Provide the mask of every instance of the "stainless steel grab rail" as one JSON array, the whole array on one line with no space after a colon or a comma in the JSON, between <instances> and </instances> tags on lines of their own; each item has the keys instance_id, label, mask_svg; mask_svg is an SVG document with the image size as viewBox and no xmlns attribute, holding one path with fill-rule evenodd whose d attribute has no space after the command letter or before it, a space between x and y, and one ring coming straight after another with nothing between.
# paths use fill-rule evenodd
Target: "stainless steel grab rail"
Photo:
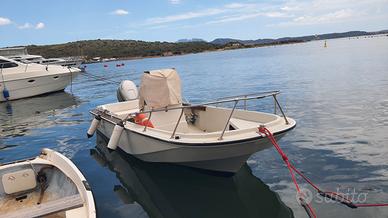
<instances>
[{"instance_id":1,"label":"stainless steel grab rail","mask_svg":"<svg viewBox=\"0 0 388 218\"><path fill-rule=\"evenodd\" d=\"M181 119L184 112L184 109L182 108L179 118L176 125L175 126L172 134L170 138L173 139L175 135L177 129Z\"/></svg>"},{"instance_id":2,"label":"stainless steel grab rail","mask_svg":"<svg viewBox=\"0 0 388 218\"><path fill-rule=\"evenodd\" d=\"M148 110L143 110L139 112L134 112L129 114L129 115L133 115L152 112L158 112L162 111L175 110L185 108L202 107L200 106L214 105L224 103L239 101L246 100L254 100L278 95L281 92L277 91L273 91L275 92L265 92L264 94L252 95L254 96L246 95L241 95L244 96L248 96L246 97L239 97L241 96L234 97L236 96L231 97L227 97L224 99L213 101L206 102L201 104L187 105L178 106L161 108Z\"/></svg>"},{"instance_id":3,"label":"stainless steel grab rail","mask_svg":"<svg viewBox=\"0 0 388 218\"><path fill-rule=\"evenodd\" d=\"M5 81L3 73L3 68L4 64L2 62L0 65L1 66L0 69L0 74L2 78L2 82L5 87Z\"/></svg>"},{"instance_id":4,"label":"stainless steel grab rail","mask_svg":"<svg viewBox=\"0 0 388 218\"><path fill-rule=\"evenodd\" d=\"M276 96L281 93L278 91L270 91L268 92L254 93L250 94L240 95L227 97L223 98L213 101L206 102L201 104L189 105L183 105L179 106L154 109L146 110L141 110L143 111L129 113L123 121L126 122L129 117L134 116L138 114L144 114L149 113L148 121L151 121L151 116L153 112L158 112L172 110L176 110L180 109L181 112L170 138L173 140L184 112L184 109L189 108L201 107L209 105L217 105L223 103L234 102L234 105L223 129L218 140L222 140L226 130L235 110L237 105L239 101L244 101L244 106L246 111L247 101L252 100L260 99L268 97L273 97L274 101L274 113L276 114L277 107L282 115L287 125L290 124ZM147 125L144 126L143 132L147 131ZM106 113L103 110L102 113Z\"/></svg>"},{"instance_id":5,"label":"stainless steel grab rail","mask_svg":"<svg viewBox=\"0 0 388 218\"><path fill-rule=\"evenodd\" d=\"M218 140L222 140L223 138L223 136L229 124L230 120L237 105L238 101L239 100L236 100L232 110L225 125L223 130L219 138L218 139Z\"/></svg>"},{"instance_id":6,"label":"stainless steel grab rail","mask_svg":"<svg viewBox=\"0 0 388 218\"><path fill-rule=\"evenodd\" d=\"M239 95L231 96L229 96L215 99L218 100L233 99L233 98L244 97L259 95L264 95L266 96L274 94L280 94L280 91L276 90L274 91L259 92L253 93Z\"/></svg>"}]
</instances>

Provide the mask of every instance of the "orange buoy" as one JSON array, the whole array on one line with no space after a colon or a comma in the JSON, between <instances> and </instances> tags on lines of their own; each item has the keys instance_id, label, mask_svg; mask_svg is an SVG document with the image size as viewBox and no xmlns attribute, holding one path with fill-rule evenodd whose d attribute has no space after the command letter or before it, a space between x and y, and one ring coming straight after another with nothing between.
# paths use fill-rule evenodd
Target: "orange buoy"
<instances>
[{"instance_id":1,"label":"orange buoy","mask_svg":"<svg viewBox=\"0 0 388 218\"><path fill-rule=\"evenodd\" d=\"M151 128L155 128L154 127L151 121L149 121L148 116L147 118L145 114L137 114L134 119L136 124L149 127Z\"/></svg>"}]
</instances>

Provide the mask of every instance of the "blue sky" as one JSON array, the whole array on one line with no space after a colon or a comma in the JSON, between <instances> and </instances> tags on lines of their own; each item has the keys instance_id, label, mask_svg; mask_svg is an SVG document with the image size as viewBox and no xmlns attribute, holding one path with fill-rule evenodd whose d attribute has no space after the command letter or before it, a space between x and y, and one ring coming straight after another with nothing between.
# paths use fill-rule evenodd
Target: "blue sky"
<instances>
[{"instance_id":1,"label":"blue sky","mask_svg":"<svg viewBox=\"0 0 388 218\"><path fill-rule=\"evenodd\" d=\"M89 39L133 39L151 41L174 41L184 38L202 38L206 40L222 37L245 39L273 38L355 30L363 30L370 31L388 29L388 0L305 0L301 1L287 0L264 0L260 1L246 0L213 0L209 1L191 0L146 0L142 1L126 0L1 0L0 21L0 47L33 44L50 44Z\"/></svg>"}]
</instances>

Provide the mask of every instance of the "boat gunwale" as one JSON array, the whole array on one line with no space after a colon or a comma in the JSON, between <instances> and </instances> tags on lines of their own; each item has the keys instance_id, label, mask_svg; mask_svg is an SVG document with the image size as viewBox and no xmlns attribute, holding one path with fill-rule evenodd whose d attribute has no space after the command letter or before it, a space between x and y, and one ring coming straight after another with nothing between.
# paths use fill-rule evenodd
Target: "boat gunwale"
<instances>
[{"instance_id":1,"label":"boat gunwale","mask_svg":"<svg viewBox=\"0 0 388 218\"><path fill-rule=\"evenodd\" d=\"M124 129L136 134L157 140L176 145L191 147L195 147L216 146L221 146L226 145L235 144L252 141L260 139L265 138L265 136L258 134L258 136L252 137L236 140L230 140L226 141L220 140L217 142L180 142L173 139L168 140L168 139L161 138L151 135L142 133L128 128L124 125ZM116 123L112 120L111 120L106 117L101 115L99 110L96 109L89 112L95 116L100 115L101 119L102 119L112 124L116 125L118 123ZM296 127L296 122L294 122L294 125L290 126L290 127L273 133L274 137L275 136L282 134L291 130ZM123 121L122 120L112 115L105 114L108 116L119 121Z\"/></svg>"},{"instance_id":2,"label":"boat gunwale","mask_svg":"<svg viewBox=\"0 0 388 218\"><path fill-rule=\"evenodd\" d=\"M33 161L38 158L39 158L39 156L37 157L33 157L21 159L7 162L3 163L0 163L0 168L1 168L8 165L15 164L21 165L23 164L19 164L27 161L29 162Z\"/></svg>"},{"instance_id":3,"label":"boat gunwale","mask_svg":"<svg viewBox=\"0 0 388 218\"><path fill-rule=\"evenodd\" d=\"M84 211L86 216L90 218L96 217L96 212L94 196L90 188L86 187L89 185L86 178L78 168L69 158L58 152L54 150L47 148L43 148L38 156L17 160L3 164L0 164L0 170L2 170L14 167L23 166L43 165L47 165L55 167L58 171L71 180L76 188L78 193L82 199L82 206L78 206L64 211L80 210ZM74 213L78 215L82 212L74 212Z\"/></svg>"}]
</instances>

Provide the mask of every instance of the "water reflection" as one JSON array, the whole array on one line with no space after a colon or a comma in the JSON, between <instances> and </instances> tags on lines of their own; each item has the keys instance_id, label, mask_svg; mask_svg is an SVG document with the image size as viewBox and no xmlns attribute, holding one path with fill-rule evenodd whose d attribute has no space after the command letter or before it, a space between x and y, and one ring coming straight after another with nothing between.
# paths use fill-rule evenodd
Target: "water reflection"
<instances>
[{"instance_id":1,"label":"water reflection","mask_svg":"<svg viewBox=\"0 0 388 218\"><path fill-rule=\"evenodd\" d=\"M69 107L78 105L80 101L77 97L65 92L58 92L47 95L24 99L17 100L8 102L0 103L0 128L1 136L6 137L14 137L27 135L30 130L36 128L49 127L56 124L56 120L51 118L59 116L63 113L61 110Z\"/></svg>"},{"instance_id":2,"label":"water reflection","mask_svg":"<svg viewBox=\"0 0 388 218\"><path fill-rule=\"evenodd\" d=\"M368 202L388 202L388 145L388 75L388 37L375 38L345 39L330 40L328 48L323 48L320 41L283 46L257 48L204 53L170 57L130 60L125 61L125 67L104 69L102 62L88 65L88 73L118 81L125 79L134 80L137 85L144 70L174 67L179 71L183 85L183 94L192 102L201 102L224 96L271 90L281 90L280 101L286 114L296 119L299 125L279 142L291 160L313 180L323 188L334 190L338 187L355 188L360 192L366 189L377 190L375 194L368 191ZM45 146L61 152L72 159L82 171L92 186L98 207L98 216L103 217L130 216L137 217L147 217L148 210L142 209L138 199L132 200L134 195L121 195L130 189L116 178L116 172L104 169L89 155L89 149L95 147L95 140L88 140L85 136L85 132L89 126L91 117L88 111L96 106L116 101L115 93L117 85L94 79L81 74L74 81L72 90L77 99L64 92L41 97L9 102L10 104L0 103L0 162L7 162L36 155ZM295 189L289 177L289 173L273 148L252 155L249 161L252 172L281 196L282 200L292 209L295 217L305 217L305 213L295 200ZM314 208L318 211L319 217L387 217L388 208L367 208L352 210L338 204L314 204ZM160 170L158 165L137 169L138 171L155 176L157 171L167 174L159 177L182 182L164 182L176 186L188 183L190 188L194 188L191 184L195 182L204 186L197 178L208 178L200 173L180 169ZM257 101L261 104L248 104L250 109L273 112L273 102ZM196 209L201 210L215 210L219 203L205 204L200 199ZM208 183L226 185L230 185L229 189L238 189L234 181L216 183L213 179ZM186 201L189 197L184 187L177 189L188 197L181 197L180 201ZM234 208L218 197L227 212ZM252 178L248 169L244 169L249 176L249 181L261 184L260 180ZM231 198L233 203L242 201L229 196L230 192L225 191L226 199ZM161 196L172 195L170 189L156 187L160 190L168 189ZM161 182L151 177L153 183L161 186ZM42 97L51 99L41 103L37 103ZM181 173L185 177L188 181L178 178ZM117 192L123 197L123 201L119 200ZM254 206L259 207L259 202L252 197L253 201L258 202ZM188 193L197 196L204 193ZM47 109L33 109L41 106ZM177 171L179 175L169 175ZM273 206L280 205L276 200ZM146 183L145 188L153 186ZM216 186L217 190L226 188ZM192 173L197 176L187 176ZM241 218L248 213L242 213ZM166 207L173 207L170 203ZM161 203L155 205L165 206Z\"/></svg>"},{"instance_id":3,"label":"water reflection","mask_svg":"<svg viewBox=\"0 0 388 218\"><path fill-rule=\"evenodd\" d=\"M149 217L293 217L293 213L280 199L277 194L271 191L267 185L257 178L253 176L249 167L245 164L240 171L233 176L224 176L203 171L180 166L168 164L147 163L130 156L121 151L110 151L106 148L107 140L102 136L97 134L97 148L91 150L91 154L98 163L109 168L113 172L120 181L122 185L115 185L112 189L117 195L123 204L131 204L138 203L145 210ZM126 210L119 215L126 216L133 216L139 213L138 211ZM98 198L97 205L99 205Z\"/></svg>"}]
</instances>

